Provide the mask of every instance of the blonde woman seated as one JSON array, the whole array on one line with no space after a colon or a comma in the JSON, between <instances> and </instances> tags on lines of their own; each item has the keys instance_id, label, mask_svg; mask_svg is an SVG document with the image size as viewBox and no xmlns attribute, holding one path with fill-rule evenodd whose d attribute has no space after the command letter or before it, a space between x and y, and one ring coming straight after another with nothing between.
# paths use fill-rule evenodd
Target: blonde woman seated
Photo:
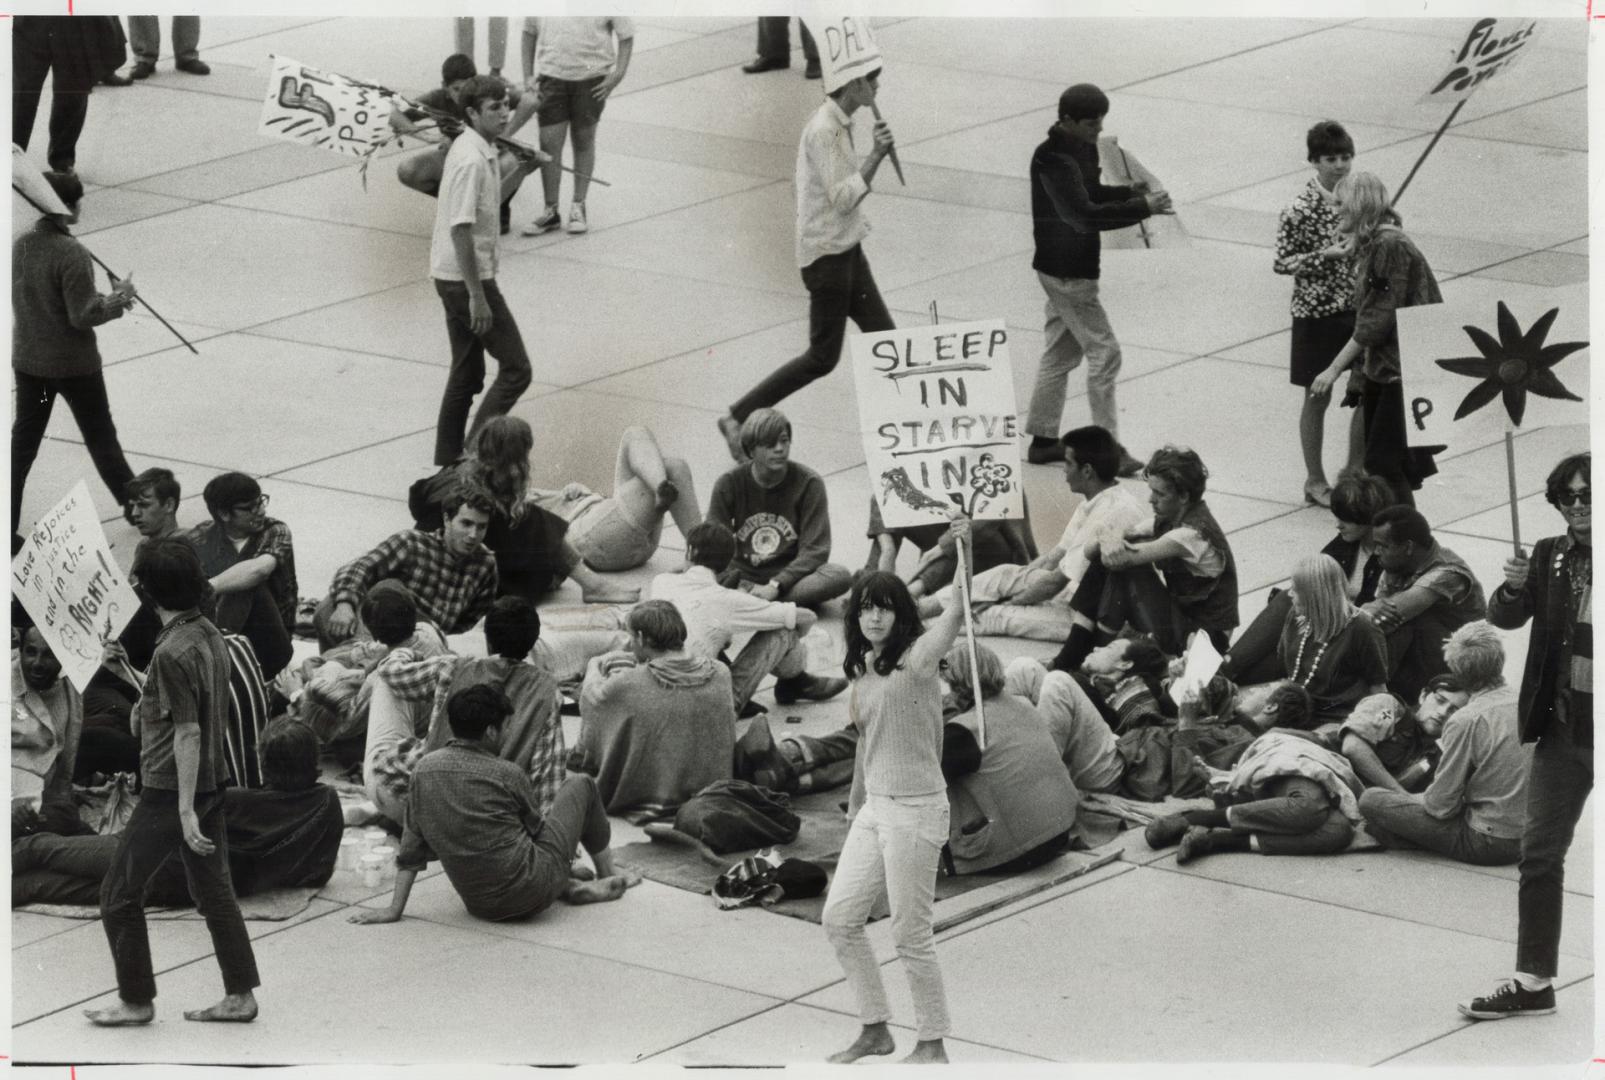
<instances>
[{"instance_id":1,"label":"blonde woman seated","mask_svg":"<svg viewBox=\"0 0 1605 1080\"><path fill-rule=\"evenodd\" d=\"M1308 690L1312 701L1312 723L1316 726L1341 722L1363 696L1384 692L1387 679L1387 655L1385 637L1367 614L1356 607L1347 595L1345 575L1338 562L1325 554L1316 554L1303 557L1295 566L1290 590L1291 606L1280 633L1277 652L1283 676Z\"/></svg>"}]
</instances>

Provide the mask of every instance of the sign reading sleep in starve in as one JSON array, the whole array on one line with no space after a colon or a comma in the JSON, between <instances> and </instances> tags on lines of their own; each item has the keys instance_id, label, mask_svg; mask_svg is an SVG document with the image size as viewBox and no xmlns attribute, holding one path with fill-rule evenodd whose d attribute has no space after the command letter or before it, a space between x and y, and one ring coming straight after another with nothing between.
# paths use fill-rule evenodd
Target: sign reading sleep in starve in
<instances>
[{"instance_id":1,"label":"sign reading sleep in starve in","mask_svg":"<svg viewBox=\"0 0 1605 1080\"><path fill-rule=\"evenodd\" d=\"M1469 97L1483 83L1505 71L1529 50L1539 24L1535 19L1481 18L1470 28L1465 39L1454 50L1448 67L1438 73L1420 102L1459 102Z\"/></svg>"},{"instance_id":2,"label":"sign reading sleep in starve in","mask_svg":"<svg viewBox=\"0 0 1605 1080\"><path fill-rule=\"evenodd\" d=\"M360 158L391 136L389 121L398 95L379 86L368 85L333 72L325 71L275 55L257 133Z\"/></svg>"},{"instance_id":3,"label":"sign reading sleep in starve in","mask_svg":"<svg viewBox=\"0 0 1605 1080\"><path fill-rule=\"evenodd\" d=\"M64 674L81 693L100 666L104 642L120 634L139 607L136 595L113 559L85 485L81 479L72 490L32 527L11 567L11 589L33 619L63 667Z\"/></svg>"},{"instance_id":4,"label":"sign reading sleep in starve in","mask_svg":"<svg viewBox=\"0 0 1605 1080\"><path fill-rule=\"evenodd\" d=\"M871 490L890 528L945 521L949 509L956 506L975 519L1023 518L1017 422L1007 331L1001 320L890 330L849 339Z\"/></svg>"}]
</instances>

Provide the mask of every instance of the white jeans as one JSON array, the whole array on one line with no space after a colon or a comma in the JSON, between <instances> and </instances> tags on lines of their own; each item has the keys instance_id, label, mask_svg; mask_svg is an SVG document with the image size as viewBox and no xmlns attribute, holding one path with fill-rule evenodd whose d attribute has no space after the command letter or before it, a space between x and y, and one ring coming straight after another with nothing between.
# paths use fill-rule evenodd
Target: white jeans
<instances>
[{"instance_id":1,"label":"white jeans","mask_svg":"<svg viewBox=\"0 0 1605 1080\"><path fill-rule=\"evenodd\" d=\"M1060 434L1069 372L1078 367L1085 355L1088 366L1088 396L1092 423L1104 427L1118 439L1118 423L1114 389L1122 362L1121 349L1099 300L1097 280L1059 278L1039 272L1038 276L1046 295L1045 349L1041 357L1025 430L1035 436L1054 438Z\"/></svg>"},{"instance_id":2,"label":"white jeans","mask_svg":"<svg viewBox=\"0 0 1605 1080\"><path fill-rule=\"evenodd\" d=\"M1081 792L1111 792L1117 789L1124 775L1125 764L1118 751L1118 740L1093 703L1072 676L1062 671L1048 671L1038 660L1020 656L1009 663L1006 670L1005 691L1028 698L1035 704L1059 750L1074 786Z\"/></svg>"},{"instance_id":3,"label":"white jeans","mask_svg":"<svg viewBox=\"0 0 1605 1080\"><path fill-rule=\"evenodd\" d=\"M934 946L932 908L941 847L948 839L950 810L945 791L927 795L903 797L869 795L851 824L823 910L822 922L855 995L863 1025L886 1022L892 1018L878 966L865 929L872 907L883 894L888 898L895 943L909 982L915 1008L918 1040L925 1041L946 1037L950 1027L944 985Z\"/></svg>"}]
</instances>

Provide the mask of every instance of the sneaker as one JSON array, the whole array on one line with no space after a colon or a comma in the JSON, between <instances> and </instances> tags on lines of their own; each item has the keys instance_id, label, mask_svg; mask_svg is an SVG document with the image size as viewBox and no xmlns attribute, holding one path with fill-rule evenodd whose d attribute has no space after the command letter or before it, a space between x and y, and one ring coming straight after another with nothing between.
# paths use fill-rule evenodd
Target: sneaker
<instances>
[{"instance_id":1,"label":"sneaker","mask_svg":"<svg viewBox=\"0 0 1605 1080\"><path fill-rule=\"evenodd\" d=\"M521 235L527 237L537 236L560 228L561 224L561 216L556 206L547 206L543 214L538 217L528 226L521 230Z\"/></svg>"},{"instance_id":2,"label":"sneaker","mask_svg":"<svg viewBox=\"0 0 1605 1080\"><path fill-rule=\"evenodd\" d=\"M583 203L576 202L571 205L566 231L570 234L582 234L588 231L585 208Z\"/></svg>"},{"instance_id":3,"label":"sneaker","mask_svg":"<svg viewBox=\"0 0 1605 1080\"><path fill-rule=\"evenodd\" d=\"M784 706L793 704L799 701L825 701L838 695L848 687L846 678L831 678L805 674L789 679L777 679L774 688L774 694L777 704Z\"/></svg>"},{"instance_id":4,"label":"sneaker","mask_svg":"<svg viewBox=\"0 0 1605 1080\"><path fill-rule=\"evenodd\" d=\"M135 65L130 69L128 77L132 80L143 80L153 75L156 69L154 62L141 60L135 63Z\"/></svg>"},{"instance_id":5,"label":"sneaker","mask_svg":"<svg viewBox=\"0 0 1605 1080\"><path fill-rule=\"evenodd\" d=\"M1457 1007L1463 1015L1476 1020L1500 1020L1508 1017L1549 1015L1556 1012L1554 989L1552 985L1539 990L1524 989L1513 977L1502 984L1490 994L1459 1003Z\"/></svg>"},{"instance_id":6,"label":"sneaker","mask_svg":"<svg viewBox=\"0 0 1605 1080\"><path fill-rule=\"evenodd\" d=\"M176 61L174 70L198 76L205 76L211 73L210 66L198 58Z\"/></svg>"}]
</instances>

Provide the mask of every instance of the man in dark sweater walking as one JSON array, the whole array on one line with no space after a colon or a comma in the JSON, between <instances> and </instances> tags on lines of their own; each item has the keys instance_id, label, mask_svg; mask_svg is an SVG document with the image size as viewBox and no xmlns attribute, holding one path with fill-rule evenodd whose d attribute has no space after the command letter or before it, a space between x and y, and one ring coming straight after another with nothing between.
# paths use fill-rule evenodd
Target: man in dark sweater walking
<instances>
[{"instance_id":1,"label":"man in dark sweater walking","mask_svg":"<svg viewBox=\"0 0 1605 1080\"><path fill-rule=\"evenodd\" d=\"M66 398L98 473L120 506L126 501L125 488L134 475L122 451L111 416L94 327L120 316L131 307L137 293L130 277L114 281L110 295L97 293L91 256L67 229L78 221L83 185L74 175L49 171L43 175L69 212L45 216L14 242L12 261L13 340L12 353L17 410L12 433L12 475L11 520L14 553L19 547L23 489L45 434L57 396Z\"/></svg>"},{"instance_id":2,"label":"man in dark sweater walking","mask_svg":"<svg viewBox=\"0 0 1605 1080\"><path fill-rule=\"evenodd\" d=\"M1032 264L1047 295L1045 343L1025 427L1033 437L1027 452L1028 460L1037 464L1059 462L1064 452L1059 441L1068 375L1087 357L1090 421L1119 438L1114 386L1121 366L1121 350L1098 297L1101 246L1099 231L1128 227L1156 213L1171 213L1168 193L1102 185L1100 181L1097 140L1110 105L1107 96L1093 84L1076 84L1061 94L1058 119L1034 154L1030 166L1035 254ZM1123 449L1119 476L1133 476L1142 465Z\"/></svg>"}]
</instances>

